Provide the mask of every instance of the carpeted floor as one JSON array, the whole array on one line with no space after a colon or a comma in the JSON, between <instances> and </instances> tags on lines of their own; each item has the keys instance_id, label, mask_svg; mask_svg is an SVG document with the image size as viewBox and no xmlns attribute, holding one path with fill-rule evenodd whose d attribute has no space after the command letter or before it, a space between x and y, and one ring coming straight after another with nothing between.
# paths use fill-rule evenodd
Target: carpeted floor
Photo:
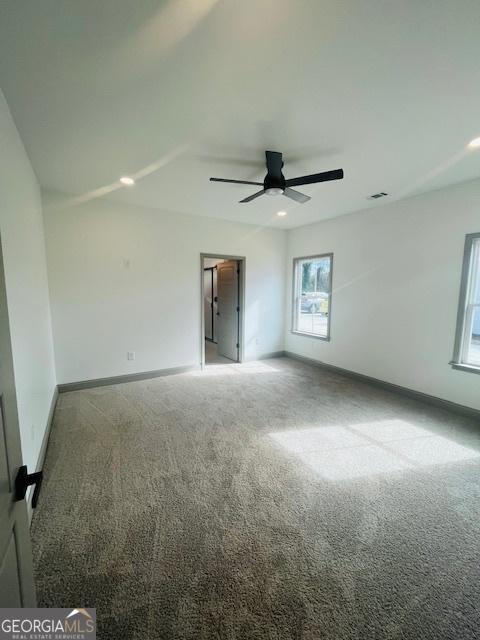
<instances>
[{"instance_id":1,"label":"carpeted floor","mask_svg":"<svg viewBox=\"0 0 480 640\"><path fill-rule=\"evenodd\" d=\"M32 526L39 606L88 606L97 608L101 639L357 640L362 639L466 640L480 637L480 425L467 419L292 360L282 358L255 363L217 366L198 372L63 394L59 399L45 467L45 482Z\"/></svg>"}]
</instances>

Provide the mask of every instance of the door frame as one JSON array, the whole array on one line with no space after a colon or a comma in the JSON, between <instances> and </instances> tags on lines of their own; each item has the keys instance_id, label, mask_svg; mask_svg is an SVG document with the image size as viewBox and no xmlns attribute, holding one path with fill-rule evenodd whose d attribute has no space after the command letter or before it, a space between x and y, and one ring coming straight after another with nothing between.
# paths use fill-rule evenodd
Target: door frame
<instances>
[{"instance_id":1,"label":"door frame","mask_svg":"<svg viewBox=\"0 0 480 640\"><path fill-rule=\"evenodd\" d=\"M239 337L238 360L239 363L243 362L245 358L244 350L245 316L245 292L246 270L246 260L245 256L241 256L227 255L215 253L200 253L200 308L201 312L200 323L200 366L203 371L205 364L205 335L204 308L203 304L204 298L204 259L207 258L227 260L234 260L240 263L239 286L239 302L240 310L238 316L238 333Z\"/></svg>"}]
</instances>

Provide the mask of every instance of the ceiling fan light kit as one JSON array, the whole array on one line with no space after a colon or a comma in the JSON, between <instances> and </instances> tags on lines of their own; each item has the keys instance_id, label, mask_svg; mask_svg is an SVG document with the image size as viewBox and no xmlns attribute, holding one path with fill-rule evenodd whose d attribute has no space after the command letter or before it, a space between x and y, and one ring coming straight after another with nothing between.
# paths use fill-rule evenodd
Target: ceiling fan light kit
<instances>
[{"instance_id":1,"label":"ceiling fan light kit","mask_svg":"<svg viewBox=\"0 0 480 640\"><path fill-rule=\"evenodd\" d=\"M310 200L310 197L302 193L291 188L291 187L317 183L341 179L344 177L343 169L339 169L315 174L308 175L286 180L282 172L283 164L282 153L268 150L265 152L266 158L267 173L264 179L263 183L259 182L220 178L210 178L210 181L263 186L261 190L241 200L240 203L247 203L263 195L283 195L299 203L304 203Z\"/></svg>"}]
</instances>

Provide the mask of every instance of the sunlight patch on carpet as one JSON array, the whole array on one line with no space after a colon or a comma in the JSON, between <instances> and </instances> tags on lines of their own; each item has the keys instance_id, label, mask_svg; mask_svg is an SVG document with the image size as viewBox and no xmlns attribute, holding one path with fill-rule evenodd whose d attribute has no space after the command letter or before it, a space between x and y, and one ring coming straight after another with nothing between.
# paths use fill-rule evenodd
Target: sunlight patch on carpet
<instances>
[{"instance_id":1,"label":"sunlight patch on carpet","mask_svg":"<svg viewBox=\"0 0 480 640\"><path fill-rule=\"evenodd\" d=\"M433 433L423 428L404 420L394 419L349 425L327 426L274 432L269 434L270 438L290 453L295 454L300 460L325 479L335 481L393 472L414 470L419 467L453 463L479 458L480 452Z\"/></svg>"}]
</instances>

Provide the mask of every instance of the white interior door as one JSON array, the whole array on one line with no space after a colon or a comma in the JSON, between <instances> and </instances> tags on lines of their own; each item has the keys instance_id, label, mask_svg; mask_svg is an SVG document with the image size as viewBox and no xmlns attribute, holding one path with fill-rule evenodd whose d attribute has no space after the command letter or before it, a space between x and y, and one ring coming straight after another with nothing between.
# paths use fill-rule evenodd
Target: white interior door
<instances>
[{"instance_id":1,"label":"white interior door","mask_svg":"<svg viewBox=\"0 0 480 640\"><path fill-rule=\"evenodd\" d=\"M217 298L218 294L217 289L217 268L213 268L213 289L212 293L213 299L213 316L212 314L213 322L213 341L217 344L217 313L218 309Z\"/></svg>"},{"instance_id":2,"label":"white interior door","mask_svg":"<svg viewBox=\"0 0 480 640\"><path fill-rule=\"evenodd\" d=\"M35 596L29 527L26 504L25 500L15 501L15 479L22 460L11 347L3 266L3 259L0 246L0 607L35 607Z\"/></svg>"},{"instance_id":3,"label":"white interior door","mask_svg":"<svg viewBox=\"0 0 480 640\"><path fill-rule=\"evenodd\" d=\"M205 338L213 340L213 304L212 269L204 269L204 318Z\"/></svg>"},{"instance_id":4,"label":"white interior door","mask_svg":"<svg viewBox=\"0 0 480 640\"><path fill-rule=\"evenodd\" d=\"M234 361L238 361L239 319L239 314L238 310L239 304L238 292L239 286L239 276L238 272L239 268L237 261L226 261L217 265L217 314L216 318L217 350L218 354L226 357Z\"/></svg>"}]
</instances>

